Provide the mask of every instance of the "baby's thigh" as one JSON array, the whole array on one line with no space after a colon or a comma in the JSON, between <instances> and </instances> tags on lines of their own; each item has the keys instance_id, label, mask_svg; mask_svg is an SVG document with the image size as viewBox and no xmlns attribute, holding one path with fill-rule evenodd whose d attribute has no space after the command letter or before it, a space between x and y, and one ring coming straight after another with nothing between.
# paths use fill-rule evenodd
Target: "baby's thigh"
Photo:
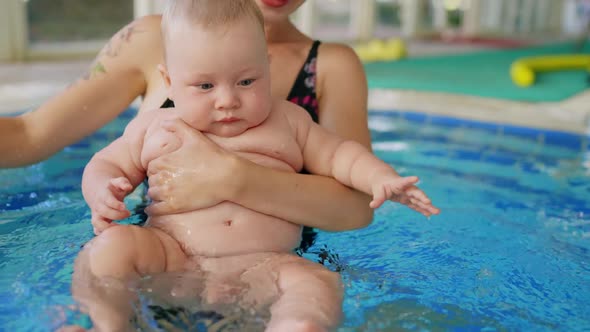
<instances>
[{"instance_id":1,"label":"baby's thigh","mask_svg":"<svg viewBox=\"0 0 590 332\"><path fill-rule=\"evenodd\" d=\"M292 321L310 322L325 327L332 327L337 325L341 318L342 314L343 288L340 275L327 269L321 265L297 256L279 256L267 263L270 270L260 267L254 268L249 276L243 276L248 278L254 294L260 300L270 302L271 322Z\"/></svg>"},{"instance_id":2,"label":"baby's thigh","mask_svg":"<svg viewBox=\"0 0 590 332\"><path fill-rule=\"evenodd\" d=\"M273 309L273 315L283 313L288 314L288 312L280 312L285 309L289 311L304 312L313 311L319 313L326 317L327 321L335 322L339 320L341 315L343 296L343 287L340 275L327 269L323 265L301 258L300 262L292 262L282 265L278 269L278 286L282 294L278 307L276 302Z\"/></svg>"},{"instance_id":3,"label":"baby's thigh","mask_svg":"<svg viewBox=\"0 0 590 332\"><path fill-rule=\"evenodd\" d=\"M118 278L126 278L163 272L181 270L186 260L186 256L176 241L165 233L155 228L126 225L118 225L107 229L85 246L84 250L89 250L91 270L97 276L108 276Z\"/></svg>"}]
</instances>

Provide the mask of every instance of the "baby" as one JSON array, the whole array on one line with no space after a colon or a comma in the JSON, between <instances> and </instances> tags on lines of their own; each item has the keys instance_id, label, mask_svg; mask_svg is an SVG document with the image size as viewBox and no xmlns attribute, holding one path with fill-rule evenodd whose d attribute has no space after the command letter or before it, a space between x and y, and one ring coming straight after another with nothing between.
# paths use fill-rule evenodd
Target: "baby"
<instances>
[{"instance_id":1,"label":"baby","mask_svg":"<svg viewBox=\"0 0 590 332\"><path fill-rule=\"evenodd\" d=\"M427 215L439 213L425 194L415 186L418 177L402 177L360 144L337 137L313 122L304 110L289 101L271 99L269 66L262 17L255 3L250 0L171 0L161 21L165 47L165 65L159 67L176 108L141 113L128 125L123 135L94 156L85 169L82 184L83 195L92 211L92 222L99 236L87 245L87 266L93 276L127 280L149 274L195 269L205 271L218 280L240 279L251 285L252 303L270 303L271 318L266 331L325 331L337 326L341 315L342 291L339 276L320 265L294 255L292 251L300 242L301 226L226 201L211 207L173 215L151 216L144 227L115 224L111 222L130 216L122 199L145 179L151 161L180 147L182 140L174 131L161 129L166 122L183 121L223 149L261 165L289 172L299 172L304 168L311 173L334 177L342 183L373 196L371 208L377 208L385 201L393 198ZM120 329L125 319L118 321L104 308L88 308L95 325L107 330ZM260 279L262 274L271 277L271 284L246 281ZM216 298L211 290L208 301Z\"/></svg>"}]
</instances>

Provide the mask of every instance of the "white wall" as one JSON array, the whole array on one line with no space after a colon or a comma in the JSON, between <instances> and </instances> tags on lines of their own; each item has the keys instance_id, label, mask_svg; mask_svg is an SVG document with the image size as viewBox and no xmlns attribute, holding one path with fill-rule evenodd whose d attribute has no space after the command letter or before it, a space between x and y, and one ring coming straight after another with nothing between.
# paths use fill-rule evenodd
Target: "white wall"
<instances>
[{"instance_id":1,"label":"white wall","mask_svg":"<svg viewBox=\"0 0 590 332\"><path fill-rule=\"evenodd\" d=\"M2 0L0 7L0 61L13 61L22 60L26 50L27 30L25 10L26 2L21 0Z\"/></svg>"},{"instance_id":2,"label":"white wall","mask_svg":"<svg viewBox=\"0 0 590 332\"><path fill-rule=\"evenodd\" d=\"M166 0L134 0L134 14L135 18L147 15L154 14L162 13L163 8Z\"/></svg>"},{"instance_id":3,"label":"white wall","mask_svg":"<svg viewBox=\"0 0 590 332\"><path fill-rule=\"evenodd\" d=\"M588 23L588 19L590 19L588 16L584 17L580 16L582 8L578 7L580 1L572 0L567 0L563 9L563 28L565 33L570 34L580 34L584 32ZM585 7L586 15L590 15L590 3L587 2Z\"/></svg>"}]
</instances>

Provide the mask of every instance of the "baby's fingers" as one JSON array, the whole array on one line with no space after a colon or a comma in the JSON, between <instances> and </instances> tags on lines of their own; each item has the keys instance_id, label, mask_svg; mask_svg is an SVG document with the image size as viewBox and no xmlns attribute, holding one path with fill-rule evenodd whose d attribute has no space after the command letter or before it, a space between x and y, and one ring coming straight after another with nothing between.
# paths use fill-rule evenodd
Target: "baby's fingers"
<instances>
[{"instance_id":1,"label":"baby's fingers","mask_svg":"<svg viewBox=\"0 0 590 332\"><path fill-rule=\"evenodd\" d=\"M103 203L108 208L119 211L126 211L127 209L125 203L113 196L108 196L104 198Z\"/></svg>"},{"instance_id":2,"label":"baby's fingers","mask_svg":"<svg viewBox=\"0 0 590 332\"><path fill-rule=\"evenodd\" d=\"M369 206L374 209L378 208L379 207L384 203L387 198L386 187L382 186L375 188L373 188L373 199L370 203Z\"/></svg>"},{"instance_id":3,"label":"baby's fingers","mask_svg":"<svg viewBox=\"0 0 590 332\"><path fill-rule=\"evenodd\" d=\"M432 202L431 201L428 197L423 191L416 187L412 187L407 190L406 193L407 196L413 199L418 200L426 204L430 204Z\"/></svg>"},{"instance_id":4,"label":"baby's fingers","mask_svg":"<svg viewBox=\"0 0 590 332\"><path fill-rule=\"evenodd\" d=\"M109 186L123 193L127 193L131 191L133 188L131 184L127 178L123 177L118 177L120 178L111 179L109 182Z\"/></svg>"},{"instance_id":5,"label":"baby's fingers","mask_svg":"<svg viewBox=\"0 0 590 332\"><path fill-rule=\"evenodd\" d=\"M427 217L429 217L433 214L429 212L429 211L418 205L411 203L407 204L407 206L411 209Z\"/></svg>"},{"instance_id":6,"label":"baby's fingers","mask_svg":"<svg viewBox=\"0 0 590 332\"><path fill-rule=\"evenodd\" d=\"M130 216L130 211L123 207L123 209L113 208L105 204L102 204L98 206L93 210L93 214L96 214L101 217L105 219L112 220L117 220L124 219Z\"/></svg>"},{"instance_id":7,"label":"baby's fingers","mask_svg":"<svg viewBox=\"0 0 590 332\"><path fill-rule=\"evenodd\" d=\"M407 177L400 178L395 181L396 182L391 182L388 186L392 192L392 194L400 194L409 187L412 186L420 180L417 176L409 176Z\"/></svg>"},{"instance_id":8,"label":"baby's fingers","mask_svg":"<svg viewBox=\"0 0 590 332\"><path fill-rule=\"evenodd\" d=\"M111 220L107 220L98 215L97 215L93 213L92 216L91 222L93 227L93 230L95 235L99 235L101 233L106 229L112 226L113 224Z\"/></svg>"},{"instance_id":9,"label":"baby's fingers","mask_svg":"<svg viewBox=\"0 0 590 332\"><path fill-rule=\"evenodd\" d=\"M440 209L436 208L432 203L430 199L423 191L416 187L409 190L407 194L411 201L413 203L419 206L428 213L436 215L440 213Z\"/></svg>"},{"instance_id":10,"label":"baby's fingers","mask_svg":"<svg viewBox=\"0 0 590 332\"><path fill-rule=\"evenodd\" d=\"M421 200L414 198L410 198L410 202L407 206L426 216L436 215L440 213L440 210L432 205L430 202L426 203Z\"/></svg>"}]
</instances>

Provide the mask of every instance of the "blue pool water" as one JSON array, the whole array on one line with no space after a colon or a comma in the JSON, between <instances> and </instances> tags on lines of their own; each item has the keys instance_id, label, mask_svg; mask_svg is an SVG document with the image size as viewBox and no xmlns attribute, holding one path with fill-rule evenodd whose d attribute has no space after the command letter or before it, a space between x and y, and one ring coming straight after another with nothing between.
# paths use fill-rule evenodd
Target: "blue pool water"
<instances>
[{"instance_id":1,"label":"blue pool water","mask_svg":"<svg viewBox=\"0 0 590 332\"><path fill-rule=\"evenodd\" d=\"M339 233L319 233L315 243L304 256L341 271L346 287L345 311L346 318L341 331L443 330L470 331L522 330L527 331L590 331L590 158L585 137L469 123L400 112L374 113L370 117L375 154L395 166L401 174L421 176L421 186L444 212L439 216L428 219L391 202L377 211L372 225L362 230ZM79 185L82 170L92 153L114 139L132 115L131 110L98 133L67 149L49 160L31 167L0 171L0 331L49 331L65 323L88 324L87 318L76 311L69 290L73 261L81 245L91 238L90 214L81 196ZM131 196L130 204L136 204L140 198Z\"/></svg>"}]
</instances>

